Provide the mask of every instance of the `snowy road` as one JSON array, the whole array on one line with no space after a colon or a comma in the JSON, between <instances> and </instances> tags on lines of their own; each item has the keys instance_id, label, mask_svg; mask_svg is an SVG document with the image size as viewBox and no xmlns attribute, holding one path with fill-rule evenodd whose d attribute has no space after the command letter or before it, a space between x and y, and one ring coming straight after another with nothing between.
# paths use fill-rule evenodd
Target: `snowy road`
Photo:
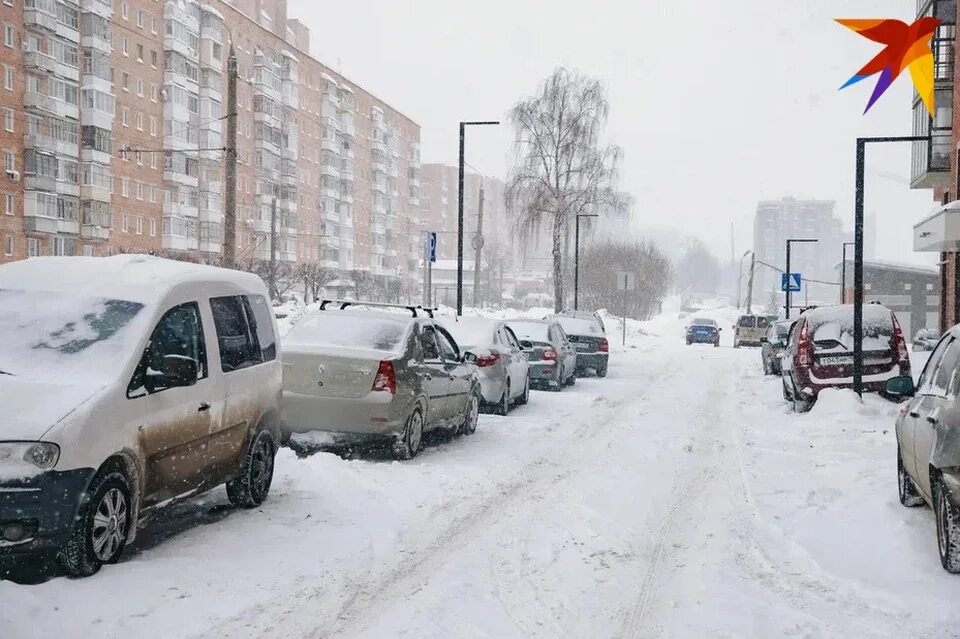
<instances>
[{"instance_id":1,"label":"snowy road","mask_svg":"<svg viewBox=\"0 0 960 639\"><path fill-rule=\"evenodd\" d=\"M52 580L31 586L0 582L0 637L490 637L955 636L960 628L960 580L940 571L930 511L902 509L896 501L892 405L872 397L862 406L843 394L828 395L809 415L788 412L776 381L762 379L758 351L687 347L671 335L640 340L638 348L615 354L608 379L584 379L563 394L535 393L530 404L505 418L484 415L476 436L430 447L413 462L345 461L325 453L301 460L284 450L272 498L259 512L232 511L221 492L178 508L144 534L122 562L85 581Z\"/></svg>"}]
</instances>

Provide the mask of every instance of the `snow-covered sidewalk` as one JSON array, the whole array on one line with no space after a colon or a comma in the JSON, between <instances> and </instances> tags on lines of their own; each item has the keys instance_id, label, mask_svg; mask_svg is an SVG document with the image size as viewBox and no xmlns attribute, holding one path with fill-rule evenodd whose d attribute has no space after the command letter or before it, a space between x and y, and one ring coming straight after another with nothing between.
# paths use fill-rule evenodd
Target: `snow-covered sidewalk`
<instances>
[{"instance_id":1,"label":"snow-covered sidewalk","mask_svg":"<svg viewBox=\"0 0 960 639\"><path fill-rule=\"evenodd\" d=\"M508 637L867 636L951 636L960 625L960 581L940 571L930 511L902 509L896 500L892 404L870 397L862 406L847 394L831 394L808 415L794 415L781 400L778 381L762 377L758 350L684 346L672 323L660 320L631 335L638 347L614 354L608 379L585 379L562 393L534 393L530 404L505 417L483 416L476 435L433 446L410 464L372 460L346 461L326 453L299 460L286 449L278 459L274 493L259 511L233 511L220 491L172 510L146 531L121 562L86 580L55 579L32 587L0 581L0 637L303 637L326 636Z\"/></svg>"}]
</instances>

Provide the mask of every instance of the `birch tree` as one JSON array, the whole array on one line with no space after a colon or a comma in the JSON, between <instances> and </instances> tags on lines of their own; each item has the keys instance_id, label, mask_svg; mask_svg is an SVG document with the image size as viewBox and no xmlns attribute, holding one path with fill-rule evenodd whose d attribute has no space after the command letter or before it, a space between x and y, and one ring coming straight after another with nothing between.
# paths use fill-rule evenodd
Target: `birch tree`
<instances>
[{"instance_id":1,"label":"birch tree","mask_svg":"<svg viewBox=\"0 0 960 639\"><path fill-rule=\"evenodd\" d=\"M508 206L518 213L515 223L521 241L527 242L546 228L551 231L555 310L562 311L564 302L564 241L578 214L589 213L601 214L620 207L622 195L615 188L621 151L616 145L601 145L601 136L609 115L609 106L602 81L559 67L543 82L534 96L523 99L510 110L509 118L514 131L516 159L508 177L506 196Z\"/></svg>"}]
</instances>

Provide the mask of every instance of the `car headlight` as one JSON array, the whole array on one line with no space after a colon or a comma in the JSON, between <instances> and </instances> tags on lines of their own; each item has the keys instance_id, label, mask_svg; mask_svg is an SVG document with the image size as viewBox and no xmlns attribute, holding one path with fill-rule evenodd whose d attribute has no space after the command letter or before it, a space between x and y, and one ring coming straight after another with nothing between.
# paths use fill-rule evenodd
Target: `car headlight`
<instances>
[{"instance_id":1,"label":"car headlight","mask_svg":"<svg viewBox=\"0 0 960 639\"><path fill-rule=\"evenodd\" d=\"M59 459L60 450L57 445L45 442L1 442L0 447L0 465L25 462L41 470L48 470L54 468Z\"/></svg>"}]
</instances>

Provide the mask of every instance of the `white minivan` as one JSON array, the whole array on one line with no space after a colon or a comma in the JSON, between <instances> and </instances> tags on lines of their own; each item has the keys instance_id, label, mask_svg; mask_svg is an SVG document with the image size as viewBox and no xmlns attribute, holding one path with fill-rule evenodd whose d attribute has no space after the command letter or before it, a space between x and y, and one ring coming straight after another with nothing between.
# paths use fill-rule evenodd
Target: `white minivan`
<instances>
[{"instance_id":1,"label":"white minivan","mask_svg":"<svg viewBox=\"0 0 960 639\"><path fill-rule=\"evenodd\" d=\"M120 255L111 257L41 257L0 265L0 557L54 551L67 574L84 577L117 560L149 509L226 483L229 500L241 507L255 507L265 499L271 485L275 453L279 444L279 407L282 379L275 323L266 287L257 275L140 255Z\"/></svg>"}]
</instances>

